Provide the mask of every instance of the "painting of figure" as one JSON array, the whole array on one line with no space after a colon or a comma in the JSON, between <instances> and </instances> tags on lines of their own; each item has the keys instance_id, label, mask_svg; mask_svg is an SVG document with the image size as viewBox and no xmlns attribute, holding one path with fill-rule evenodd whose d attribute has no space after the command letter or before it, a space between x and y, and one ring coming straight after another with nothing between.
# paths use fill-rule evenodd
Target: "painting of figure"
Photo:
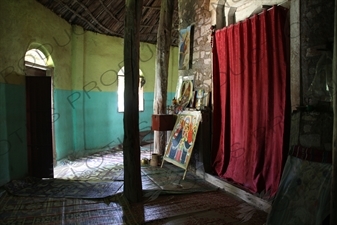
<instances>
[{"instance_id":1,"label":"painting of figure","mask_svg":"<svg viewBox=\"0 0 337 225\"><path fill-rule=\"evenodd\" d=\"M189 26L185 29L181 29L179 35L180 35L179 38L179 70L186 70L190 69L191 63L192 63L191 58L191 49L193 40L192 36L193 38L193 26Z\"/></svg>"},{"instance_id":2,"label":"painting of figure","mask_svg":"<svg viewBox=\"0 0 337 225\"><path fill-rule=\"evenodd\" d=\"M177 100L177 103L174 110L174 113L177 114L182 111L187 107L191 100L193 95L193 82L190 80L185 80L187 81L183 81L180 92L180 96Z\"/></svg>"},{"instance_id":3,"label":"painting of figure","mask_svg":"<svg viewBox=\"0 0 337 225\"><path fill-rule=\"evenodd\" d=\"M178 116L174 127L171 133L171 136L166 150L163 159L176 165L182 168L186 169L188 165L192 152L199 125L201 118L201 113L198 111L182 111Z\"/></svg>"}]
</instances>

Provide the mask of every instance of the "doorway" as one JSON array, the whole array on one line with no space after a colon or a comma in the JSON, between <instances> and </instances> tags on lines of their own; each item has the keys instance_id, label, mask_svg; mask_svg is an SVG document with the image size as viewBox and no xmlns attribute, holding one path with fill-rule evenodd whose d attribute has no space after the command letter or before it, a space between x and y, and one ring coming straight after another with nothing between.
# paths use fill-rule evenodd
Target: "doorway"
<instances>
[{"instance_id":1,"label":"doorway","mask_svg":"<svg viewBox=\"0 0 337 225\"><path fill-rule=\"evenodd\" d=\"M52 114L52 81L51 76L46 76L49 68L44 65L35 66L26 61L25 79L26 87L26 111L27 143L28 165L28 172L30 176L40 178L54 178L53 169L54 166L53 161L54 150L53 152L53 137Z\"/></svg>"},{"instance_id":2,"label":"doorway","mask_svg":"<svg viewBox=\"0 0 337 225\"><path fill-rule=\"evenodd\" d=\"M27 126L27 138L28 160L29 175L34 177L43 178L53 178L53 148L52 142L51 97L51 77L46 76L46 71L33 68L28 68L26 75L26 104Z\"/></svg>"}]
</instances>

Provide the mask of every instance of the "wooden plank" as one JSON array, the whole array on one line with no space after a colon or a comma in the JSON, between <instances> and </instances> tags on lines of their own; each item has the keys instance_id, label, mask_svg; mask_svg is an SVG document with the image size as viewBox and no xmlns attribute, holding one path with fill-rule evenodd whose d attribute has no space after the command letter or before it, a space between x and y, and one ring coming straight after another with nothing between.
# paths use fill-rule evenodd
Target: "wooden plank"
<instances>
[{"instance_id":1,"label":"wooden plank","mask_svg":"<svg viewBox=\"0 0 337 225\"><path fill-rule=\"evenodd\" d=\"M211 175L200 170L197 170L195 174L204 179L208 182L220 188L229 193L234 195L248 203L268 213L270 212L271 208L271 203L268 202L243 190L232 185L222 180L217 177Z\"/></svg>"},{"instance_id":2,"label":"wooden plank","mask_svg":"<svg viewBox=\"0 0 337 225\"><path fill-rule=\"evenodd\" d=\"M140 44L139 37L140 21L142 9L142 0L126 0L125 28L124 47L124 66L125 72L124 109L125 107L124 116L124 135L123 148L124 170L124 196L131 202L142 202L142 190L140 156L139 123L139 108L138 110L139 102L138 90L139 82L139 54Z\"/></svg>"},{"instance_id":3,"label":"wooden plank","mask_svg":"<svg viewBox=\"0 0 337 225\"><path fill-rule=\"evenodd\" d=\"M334 114L333 137L332 144L333 142L332 151L333 160L332 163L332 172L331 197L330 218L330 224L333 225L337 224L337 169L337 102L336 95L333 95L333 108ZM334 40L333 59L332 78L334 86L333 89L336 94L337 86L336 84L337 80L337 12L337 0L335 0L334 31Z\"/></svg>"},{"instance_id":4,"label":"wooden plank","mask_svg":"<svg viewBox=\"0 0 337 225\"><path fill-rule=\"evenodd\" d=\"M216 12L216 30L221 29L226 26L226 20L224 12L224 5L218 4L217 3Z\"/></svg>"}]
</instances>

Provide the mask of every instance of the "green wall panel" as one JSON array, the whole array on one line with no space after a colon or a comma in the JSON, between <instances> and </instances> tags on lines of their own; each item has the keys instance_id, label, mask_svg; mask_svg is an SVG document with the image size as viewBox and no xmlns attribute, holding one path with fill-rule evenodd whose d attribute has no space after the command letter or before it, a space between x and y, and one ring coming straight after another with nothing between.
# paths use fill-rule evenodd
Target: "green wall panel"
<instances>
[{"instance_id":1,"label":"green wall panel","mask_svg":"<svg viewBox=\"0 0 337 225\"><path fill-rule=\"evenodd\" d=\"M27 163L27 152L26 129L26 114L25 91L25 85L20 85L2 84L5 88L6 103L5 104L6 114L7 136L8 151L9 169L9 173L11 178L18 178L27 175L28 171Z\"/></svg>"},{"instance_id":2,"label":"green wall panel","mask_svg":"<svg viewBox=\"0 0 337 225\"><path fill-rule=\"evenodd\" d=\"M8 160L9 154L8 155L10 144L8 140L7 133L6 104L5 92L6 84L0 83L0 186L1 186L6 183L10 180L9 167L9 158Z\"/></svg>"},{"instance_id":3,"label":"green wall panel","mask_svg":"<svg viewBox=\"0 0 337 225\"><path fill-rule=\"evenodd\" d=\"M70 103L74 100L72 91L68 90L54 90L54 109L53 113L54 131L54 137L56 148L57 159L61 159L72 153L74 151L73 144L73 133L72 108Z\"/></svg>"},{"instance_id":4,"label":"green wall panel","mask_svg":"<svg viewBox=\"0 0 337 225\"><path fill-rule=\"evenodd\" d=\"M91 92L86 95L84 100L85 110L84 126L85 138L85 149L89 149L102 148L108 145L118 145L119 143L118 139L122 140L123 130L123 113L117 113L117 92Z\"/></svg>"}]
</instances>

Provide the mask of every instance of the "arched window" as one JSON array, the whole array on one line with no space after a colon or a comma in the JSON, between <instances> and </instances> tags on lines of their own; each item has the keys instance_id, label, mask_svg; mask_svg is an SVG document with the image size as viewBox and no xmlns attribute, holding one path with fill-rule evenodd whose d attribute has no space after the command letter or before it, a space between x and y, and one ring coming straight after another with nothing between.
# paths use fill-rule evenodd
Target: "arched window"
<instances>
[{"instance_id":1,"label":"arched window","mask_svg":"<svg viewBox=\"0 0 337 225\"><path fill-rule=\"evenodd\" d=\"M31 49L27 51L25 55L25 66L46 70L48 65L47 62L48 60L44 53L42 52L38 49Z\"/></svg>"},{"instance_id":2,"label":"arched window","mask_svg":"<svg viewBox=\"0 0 337 225\"><path fill-rule=\"evenodd\" d=\"M118 91L117 89L118 97L118 112L124 112L124 92L125 86L124 71L124 67L123 67L119 70L118 75ZM144 107L143 90L143 85L145 84L145 80L142 72L139 68L139 93L138 91L139 97L139 111L144 111Z\"/></svg>"}]
</instances>

